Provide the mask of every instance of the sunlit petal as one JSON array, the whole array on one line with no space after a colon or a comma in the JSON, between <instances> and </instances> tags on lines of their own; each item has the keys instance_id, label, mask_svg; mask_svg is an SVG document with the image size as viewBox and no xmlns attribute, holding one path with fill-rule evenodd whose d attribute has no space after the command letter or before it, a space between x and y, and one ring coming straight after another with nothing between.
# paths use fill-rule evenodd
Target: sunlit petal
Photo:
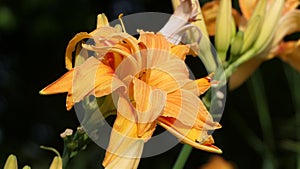
<instances>
[{"instance_id":1,"label":"sunlit petal","mask_svg":"<svg viewBox=\"0 0 300 169\"><path fill-rule=\"evenodd\" d=\"M160 50L170 50L170 45L169 43L163 35L159 33L157 34L152 33L154 32L148 32L140 31L140 35L139 40L140 41L144 44L145 44L146 47L151 49L152 48Z\"/></svg>"},{"instance_id":2,"label":"sunlit petal","mask_svg":"<svg viewBox=\"0 0 300 169\"><path fill-rule=\"evenodd\" d=\"M149 130L153 128L153 124L150 123L152 123L161 115L163 108L165 105L166 98L166 94L164 91L157 89L153 89L148 85L144 82L134 77L133 82L133 90L135 106L137 115L138 131L138 136L141 137Z\"/></svg>"},{"instance_id":3,"label":"sunlit petal","mask_svg":"<svg viewBox=\"0 0 300 169\"><path fill-rule=\"evenodd\" d=\"M162 115L164 117L171 117L178 120L179 121L186 126L201 128L214 128L216 124L214 123L212 118L203 104L199 98L195 95L188 91L184 90L178 90L167 95L167 102Z\"/></svg>"},{"instance_id":4,"label":"sunlit petal","mask_svg":"<svg viewBox=\"0 0 300 169\"><path fill-rule=\"evenodd\" d=\"M192 80L187 83L183 86L183 89L187 90L193 93L197 96L199 96L205 93L210 87L211 86L212 74L206 77L195 80L192 81Z\"/></svg>"},{"instance_id":5,"label":"sunlit petal","mask_svg":"<svg viewBox=\"0 0 300 169\"><path fill-rule=\"evenodd\" d=\"M92 57L85 62L81 65L77 67L72 69L56 81L49 85L47 87L40 91L40 94L52 94L68 92L67 101L67 110L71 109L73 105L81 100L86 96L94 94L97 97L99 97L110 94L110 93L123 85L116 77L115 79L114 73L112 69L96 59Z\"/></svg>"},{"instance_id":6,"label":"sunlit petal","mask_svg":"<svg viewBox=\"0 0 300 169\"><path fill-rule=\"evenodd\" d=\"M72 53L75 49L78 42L83 41L81 40L93 37L86 32L82 32L77 34L70 40L70 41L66 49L65 58L66 67L68 70L72 69L73 65L72 67Z\"/></svg>"},{"instance_id":7,"label":"sunlit petal","mask_svg":"<svg viewBox=\"0 0 300 169\"><path fill-rule=\"evenodd\" d=\"M163 90L169 93L176 90L185 84L189 80L188 77L188 72L184 66L181 64L185 63L178 59L174 59L164 64L158 66L154 68L150 69L150 74L147 80L147 84Z\"/></svg>"},{"instance_id":8,"label":"sunlit petal","mask_svg":"<svg viewBox=\"0 0 300 169\"><path fill-rule=\"evenodd\" d=\"M137 124L127 118L125 118L122 114L118 113L116 119L114 123L113 129L111 133L109 145L106 152L105 158L103 162L103 166L105 166L105 168L112 169L117 169L121 167L119 166L125 166L129 168L137 168L143 149L144 144L144 140L143 139L139 139L136 134L137 132Z\"/></svg>"},{"instance_id":9,"label":"sunlit petal","mask_svg":"<svg viewBox=\"0 0 300 169\"><path fill-rule=\"evenodd\" d=\"M177 57L182 60L185 60L186 56L190 51L190 47L186 45L177 45L171 48L171 53Z\"/></svg>"},{"instance_id":10,"label":"sunlit petal","mask_svg":"<svg viewBox=\"0 0 300 169\"><path fill-rule=\"evenodd\" d=\"M213 145L213 141L211 137L207 137L207 134L204 134L205 130L198 129L192 128L187 128L184 126L180 125L174 126L174 124L171 120L171 122L167 119L169 118L160 118L158 124L166 129L171 133L181 140L181 141L194 147L205 151L216 153L222 153L222 151L217 147ZM201 140L204 142L199 142L199 140ZM175 124L179 124L178 122Z\"/></svg>"}]
</instances>

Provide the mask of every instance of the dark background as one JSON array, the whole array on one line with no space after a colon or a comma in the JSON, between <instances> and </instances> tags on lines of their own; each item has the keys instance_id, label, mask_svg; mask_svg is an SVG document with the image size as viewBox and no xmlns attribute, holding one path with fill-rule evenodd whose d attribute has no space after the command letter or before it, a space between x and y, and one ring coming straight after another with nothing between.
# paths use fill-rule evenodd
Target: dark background
<instances>
[{"instance_id":1,"label":"dark background","mask_svg":"<svg viewBox=\"0 0 300 169\"><path fill-rule=\"evenodd\" d=\"M96 0L79 0L75 1L67 0L62 1L56 0L1 0L0 5L0 168L4 165L5 160L9 154L15 154L18 158L20 167L28 164L34 169L48 168L54 154L39 148L40 145L52 146L61 152L63 147L63 141L58 135L67 128L75 129L79 124L73 109L69 113L65 109L66 94L46 96L42 96L38 94L41 89L65 73L64 58L65 49L70 39L78 32L90 32L95 28L97 14L106 13L110 21L116 19L119 13L129 14L139 12L159 12L172 13L171 2L166 0L145 0L141 1L135 0L110 1ZM250 91L245 84L238 89L228 94L227 102L224 114L221 121L223 128L218 130L214 134L216 143L224 152L221 156L225 159L232 162L240 169L246 169L261 168L262 156L257 153L249 143L249 138L245 128L250 130L261 139L262 135L260 125L254 105L255 100L249 98ZM295 154L280 148L280 142L285 139L294 138L296 132L291 124L295 114L287 81L283 69L283 64L278 58L265 63L260 67L262 72L271 114L276 144L279 148L273 153L277 157L284 157L277 163L282 168L296 168ZM70 168L99 168L104 154L103 150L92 143L87 150L81 153L71 165ZM182 145L178 145L171 150L158 156L142 159L139 168L171 168ZM193 150L186 167L188 169L197 169L210 158L212 154L197 150ZM188 61L195 63L192 59ZM190 66L195 68L195 64Z\"/></svg>"}]
</instances>

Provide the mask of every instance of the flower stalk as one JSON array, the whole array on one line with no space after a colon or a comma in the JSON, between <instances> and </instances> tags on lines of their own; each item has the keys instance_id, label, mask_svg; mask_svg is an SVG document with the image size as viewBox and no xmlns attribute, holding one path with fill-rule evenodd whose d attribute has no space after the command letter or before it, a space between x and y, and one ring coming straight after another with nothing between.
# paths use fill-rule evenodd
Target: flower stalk
<instances>
[{"instance_id":1,"label":"flower stalk","mask_svg":"<svg viewBox=\"0 0 300 169\"><path fill-rule=\"evenodd\" d=\"M183 169L185 164L186 164L187 160L190 155L190 152L191 154L193 148L190 146L186 144L184 144L176 161L172 169Z\"/></svg>"}]
</instances>

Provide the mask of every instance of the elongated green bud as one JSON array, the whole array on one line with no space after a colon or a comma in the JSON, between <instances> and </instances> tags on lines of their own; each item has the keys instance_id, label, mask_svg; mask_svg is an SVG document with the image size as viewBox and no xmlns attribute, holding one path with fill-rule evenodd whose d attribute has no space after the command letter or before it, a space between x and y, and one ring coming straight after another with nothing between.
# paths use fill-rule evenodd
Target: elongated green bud
<instances>
[{"instance_id":1,"label":"elongated green bud","mask_svg":"<svg viewBox=\"0 0 300 169\"><path fill-rule=\"evenodd\" d=\"M267 0L260 0L256 6L253 13L248 21L244 36L244 42L243 47L241 51L241 53L243 53L249 49L254 43L254 42L257 38L261 30L262 24L265 16L267 4Z\"/></svg>"},{"instance_id":2,"label":"elongated green bud","mask_svg":"<svg viewBox=\"0 0 300 169\"><path fill-rule=\"evenodd\" d=\"M274 29L277 25L282 12L282 9L284 4L284 0L278 0L274 1L268 11L268 15L265 15L265 18L259 35L253 47L257 54L263 50L268 46L271 41L273 36L276 29Z\"/></svg>"},{"instance_id":3,"label":"elongated green bud","mask_svg":"<svg viewBox=\"0 0 300 169\"><path fill-rule=\"evenodd\" d=\"M266 13L267 1L268 0L259 0L254 10L254 11L249 20L248 23L253 21L250 21L254 19L258 16L261 16L263 19Z\"/></svg>"},{"instance_id":4,"label":"elongated green bud","mask_svg":"<svg viewBox=\"0 0 300 169\"><path fill-rule=\"evenodd\" d=\"M12 155L8 155L10 156L8 157L4 166L4 169L18 169L17 157L16 156L11 154Z\"/></svg>"},{"instance_id":5,"label":"elongated green bud","mask_svg":"<svg viewBox=\"0 0 300 169\"><path fill-rule=\"evenodd\" d=\"M231 30L232 22L231 24L232 17L231 10L232 12L232 7L231 0L221 0L220 3L219 9L216 20L216 25L215 42L215 46L219 54L220 53L226 53L229 47L231 40L231 36L232 28ZM220 56L222 61L225 61L226 57L226 54Z\"/></svg>"},{"instance_id":6,"label":"elongated green bud","mask_svg":"<svg viewBox=\"0 0 300 169\"><path fill-rule=\"evenodd\" d=\"M258 14L255 18L251 19L247 25L247 27L244 34L244 38L243 45L241 51L241 53L243 53L251 47L255 41L260 32L260 29L262 21L262 17L259 15Z\"/></svg>"},{"instance_id":7,"label":"elongated green bud","mask_svg":"<svg viewBox=\"0 0 300 169\"><path fill-rule=\"evenodd\" d=\"M231 49L230 51L231 55L235 56L239 55L242 49L243 45L243 41L244 33L241 31L239 31L233 40L232 44L231 45Z\"/></svg>"},{"instance_id":8,"label":"elongated green bud","mask_svg":"<svg viewBox=\"0 0 300 169\"><path fill-rule=\"evenodd\" d=\"M231 18L232 16L231 23L231 41L230 42L232 43L237 33L235 20L234 19L232 15Z\"/></svg>"}]
</instances>

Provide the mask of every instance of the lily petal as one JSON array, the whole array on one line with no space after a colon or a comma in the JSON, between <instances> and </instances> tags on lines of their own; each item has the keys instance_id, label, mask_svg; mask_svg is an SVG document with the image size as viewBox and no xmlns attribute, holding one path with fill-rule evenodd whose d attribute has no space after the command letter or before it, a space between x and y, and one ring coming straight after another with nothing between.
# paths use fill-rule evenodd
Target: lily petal
<instances>
[{"instance_id":1,"label":"lily petal","mask_svg":"<svg viewBox=\"0 0 300 169\"><path fill-rule=\"evenodd\" d=\"M187 55L188 55L190 51L190 47L186 45L177 45L171 48L171 53L177 57L182 60L185 60L186 56Z\"/></svg>"},{"instance_id":2,"label":"lily petal","mask_svg":"<svg viewBox=\"0 0 300 169\"><path fill-rule=\"evenodd\" d=\"M91 57L81 65L77 67L72 69L56 81L46 87L40 91L40 94L54 94L68 92L67 101L67 110L70 110L75 103L80 101L86 96L94 94L97 97L101 97L109 94L113 91L123 86L123 83L115 77L112 69L104 64L93 57Z\"/></svg>"},{"instance_id":3,"label":"lily petal","mask_svg":"<svg viewBox=\"0 0 300 169\"><path fill-rule=\"evenodd\" d=\"M275 34L274 39L272 45L273 46L277 45L285 36L293 33L298 32L300 31L300 10L294 10L292 11L287 13L287 14L280 18L278 25L277 30Z\"/></svg>"},{"instance_id":4,"label":"lily petal","mask_svg":"<svg viewBox=\"0 0 300 169\"><path fill-rule=\"evenodd\" d=\"M126 166L126 168L133 168L133 169L137 168L143 148L144 142L148 140L152 135L155 129L156 122L152 122L152 127L148 128L150 129L140 137L138 135L138 124L137 115L133 106L128 102L126 98L120 96L118 103L118 112L117 117L114 123L113 129L111 134L109 146L108 146L103 164L107 168L120 168L120 166Z\"/></svg>"},{"instance_id":5,"label":"lily petal","mask_svg":"<svg viewBox=\"0 0 300 169\"><path fill-rule=\"evenodd\" d=\"M206 77L191 81L187 83L183 86L183 89L187 90L195 94L195 95L199 96L205 93L210 87L211 86L212 74L211 74Z\"/></svg>"},{"instance_id":6,"label":"lily petal","mask_svg":"<svg viewBox=\"0 0 300 169\"><path fill-rule=\"evenodd\" d=\"M300 40L296 41L298 42L293 41L291 42L287 42L283 45L285 45L285 52L278 55L279 58L288 63L299 72L300 72Z\"/></svg>"},{"instance_id":7,"label":"lily petal","mask_svg":"<svg viewBox=\"0 0 300 169\"><path fill-rule=\"evenodd\" d=\"M148 32L140 31L140 34L139 41L146 45L147 48L152 48L162 50L170 50L170 45L169 43L163 35L159 33L155 34L152 32Z\"/></svg>"},{"instance_id":8,"label":"lily petal","mask_svg":"<svg viewBox=\"0 0 300 169\"><path fill-rule=\"evenodd\" d=\"M172 92L176 90L185 84L189 80L188 75L188 71L185 66L183 61L182 61L178 59L172 59L168 62L160 65L158 65L154 68L149 69L150 74L148 78L146 83L167 92L168 93Z\"/></svg>"},{"instance_id":9,"label":"lily petal","mask_svg":"<svg viewBox=\"0 0 300 169\"><path fill-rule=\"evenodd\" d=\"M207 134L202 134L207 131L204 130L192 128L186 128L182 126L174 126L172 122L170 124L170 121L166 118L161 117L159 120L158 124L163 127L175 136L181 141L194 147L208 152L219 153L219 154L223 152L217 147L213 145L213 142L212 137L207 137ZM205 140L201 142L199 142L199 141L198 139ZM206 136L206 138L201 138L201 136Z\"/></svg>"},{"instance_id":10,"label":"lily petal","mask_svg":"<svg viewBox=\"0 0 300 169\"><path fill-rule=\"evenodd\" d=\"M108 169L118 169L123 166L124 167L129 168L136 169L138 166L143 149L144 145L144 140L142 139L137 138L136 134L137 130L137 125L133 122L122 116L122 114L118 113L111 133L110 140L103 163L102 163L105 168Z\"/></svg>"},{"instance_id":11,"label":"lily petal","mask_svg":"<svg viewBox=\"0 0 300 169\"><path fill-rule=\"evenodd\" d=\"M146 132L152 128L153 128L153 124L152 124L161 114L163 110L166 100L166 94L164 91L157 89L153 89L148 85L144 82L134 77L133 82L133 88L134 100L136 104L137 121L138 125L137 127L138 137L142 137Z\"/></svg>"},{"instance_id":12,"label":"lily petal","mask_svg":"<svg viewBox=\"0 0 300 169\"><path fill-rule=\"evenodd\" d=\"M69 41L69 43L66 49L65 58L66 67L68 70L72 69L73 65L72 67L72 53L75 49L78 42L83 41L81 40L93 37L86 32L82 32L77 34Z\"/></svg>"},{"instance_id":13,"label":"lily petal","mask_svg":"<svg viewBox=\"0 0 300 169\"><path fill-rule=\"evenodd\" d=\"M178 119L183 125L191 127L201 128L214 129L217 125L213 121L212 117L211 116L202 102L197 96L190 92L185 90L178 90L176 91L171 93L167 95L167 101L162 116L165 117L171 117L175 119Z\"/></svg>"}]
</instances>

